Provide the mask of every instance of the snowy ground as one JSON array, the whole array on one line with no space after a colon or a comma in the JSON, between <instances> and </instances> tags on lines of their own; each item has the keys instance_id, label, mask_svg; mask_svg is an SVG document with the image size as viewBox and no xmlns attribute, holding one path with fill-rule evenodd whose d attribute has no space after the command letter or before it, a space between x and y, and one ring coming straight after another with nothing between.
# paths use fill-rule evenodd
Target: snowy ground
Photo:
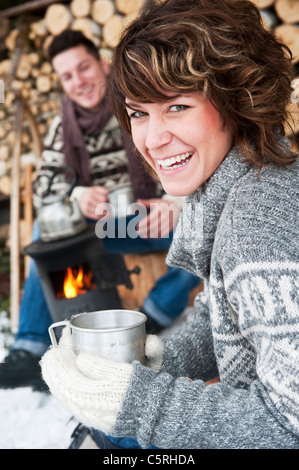
<instances>
[{"instance_id":1,"label":"snowy ground","mask_svg":"<svg viewBox=\"0 0 299 470\"><path fill-rule=\"evenodd\" d=\"M23 388L0 390L0 449L67 449L72 441L71 435L78 423L72 417L68 411L52 396L48 394L39 392L35 392L29 387L23 387ZM13 336L9 331L9 322L5 312L0 312L0 361L1 363L7 353L7 349L12 342Z\"/></svg>"},{"instance_id":2,"label":"snowy ground","mask_svg":"<svg viewBox=\"0 0 299 470\"><path fill-rule=\"evenodd\" d=\"M71 435L77 424L71 418L68 412L56 401L54 397L38 392L34 392L28 387L9 390L0 390L0 449L67 449L71 442Z\"/></svg>"}]
</instances>

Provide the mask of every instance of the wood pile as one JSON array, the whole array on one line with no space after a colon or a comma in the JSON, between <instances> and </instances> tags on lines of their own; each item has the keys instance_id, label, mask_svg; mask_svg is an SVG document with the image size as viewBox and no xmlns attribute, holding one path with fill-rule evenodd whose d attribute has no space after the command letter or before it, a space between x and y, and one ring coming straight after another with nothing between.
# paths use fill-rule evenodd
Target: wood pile
<instances>
[{"instance_id":1,"label":"wood pile","mask_svg":"<svg viewBox=\"0 0 299 470\"><path fill-rule=\"evenodd\" d=\"M44 137L54 116L60 112L61 94L57 77L47 59L47 49L53 37L68 28L82 31L89 38L94 41L103 56L109 60L113 48L116 44L122 27L135 16L144 4L146 0L74 0L67 2L56 2L45 0L28 2L16 7L0 12L0 76L0 83L4 91L0 87L0 193L10 195L12 185L11 176L11 162L14 144L16 140L15 119L16 103L19 98L24 99L29 107L36 121L41 141ZM21 140L22 144L22 167L28 162L36 163L36 157L34 153L33 144L28 123L23 121ZM36 8L45 5L36 15ZM24 175L21 174L21 185L23 185Z\"/></svg>"},{"instance_id":2,"label":"wood pile","mask_svg":"<svg viewBox=\"0 0 299 470\"><path fill-rule=\"evenodd\" d=\"M109 58L118 40L121 29L139 12L147 0L74 0L54 2L47 0L35 0L0 12L0 83L4 85L4 104L1 100L1 88L0 96L0 193L10 194L11 186L11 160L16 139L15 122L15 106L19 96L25 99L36 121L41 140L43 139L53 118L60 110L60 93L58 81L47 58L46 51L53 37L68 28L80 30L88 37L94 41L103 56ZM299 78L299 0L251 0L260 8L266 27L274 31L277 36L290 47L293 53L293 61L296 74ZM26 120L22 127L22 161L34 160L33 143ZM291 103L291 111L295 118L297 132L299 132L299 122L296 103ZM297 87L299 97L299 80L294 83L294 93Z\"/></svg>"}]
</instances>

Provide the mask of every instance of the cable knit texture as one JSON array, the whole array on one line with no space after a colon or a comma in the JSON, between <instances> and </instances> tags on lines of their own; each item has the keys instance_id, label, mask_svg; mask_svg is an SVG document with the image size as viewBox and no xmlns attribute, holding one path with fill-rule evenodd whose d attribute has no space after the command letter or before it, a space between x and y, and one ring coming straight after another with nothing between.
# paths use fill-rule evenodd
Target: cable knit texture
<instances>
[{"instance_id":1,"label":"cable knit texture","mask_svg":"<svg viewBox=\"0 0 299 470\"><path fill-rule=\"evenodd\" d=\"M82 353L77 356L74 354L72 336L70 328L66 326L63 330L58 346L48 350L41 360L41 365L43 377L53 395L57 397L66 408L70 410L79 421L88 426L100 429L106 433L110 433L114 425L133 372L133 364L113 362L90 354ZM162 340L157 335L147 335L145 345L146 365L156 371L162 366L164 348Z\"/></svg>"},{"instance_id":2,"label":"cable knit texture","mask_svg":"<svg viewBox=\"0 0 299 470\"><path fill-rule=\"evenodd\" d=\"M79 421L88 426L100 429L107 433L112 431L126 391L129 385L134 367L130 364L113 362L90 354L82 353L76 356L73 351L69 331L65 327L62 339L58 347L54 347L48 350L41 360L41 365L43 377L50 390L61 402Z\"/></svg>"},{"instance_id":3,"label":"cable knit texture","mask_svg":"<svg viewBox=\"0 0 299 470\"><path fill-rule=\"evenodd\" d=\"M170 265L181 267L204 278L205 290L198 295L195 303L196 311L183 328L171 337L164 340L164 363L158 373L139 364L134 364L134 373L113 432L115 436L135 436L143 447L153 445L164 448L299 448L299 253L298 240L299 168L298 161L288 168L264 167L258 175L257 169L246 163L236 150L232 149L215 173L202 187L187 198L167 260ZM207 386L204 381L220 375L220 383Z\"/></svg>"}]
</instances>

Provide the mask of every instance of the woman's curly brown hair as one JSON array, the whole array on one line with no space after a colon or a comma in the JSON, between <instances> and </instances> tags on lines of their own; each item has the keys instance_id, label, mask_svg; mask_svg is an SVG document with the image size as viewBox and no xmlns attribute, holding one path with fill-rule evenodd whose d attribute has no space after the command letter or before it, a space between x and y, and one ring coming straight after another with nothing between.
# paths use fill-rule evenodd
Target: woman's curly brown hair
<instances>
[{"instance_id":1,"label":"woman's curly brown hair","mask_svg":"<svg viewBox=\"0 0 299 470\"><path fill-rule=\"evenodd\" d=\"M284 135L284 129L288 119L287 106L290 100L293 70L290 50L281 43L264 27L259 10L249 1L229 0L168 0L154 3L127 27L114 53L108 87L112 108L121 125L130 132L130 124L125 108L125 97L140 102L154 102L168 99L167 93L181 94L196 91L204 92L215 105L222 115L225 125L229 126L233 133L235 145L239 146L247 160L259 166L271 163L283 166L293 163L295 156L284 148L277 136Z\"/></svg>"}]
</instances>

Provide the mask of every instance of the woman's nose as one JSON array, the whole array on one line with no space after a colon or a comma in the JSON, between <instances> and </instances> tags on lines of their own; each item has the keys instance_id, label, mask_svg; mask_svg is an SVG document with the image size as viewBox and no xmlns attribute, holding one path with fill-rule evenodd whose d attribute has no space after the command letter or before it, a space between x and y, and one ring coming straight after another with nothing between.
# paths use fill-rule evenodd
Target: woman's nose
<instances>
[{"instance_id":1,"label":"woman's nose","mask_svg":"<svg viewBox=\"0 0 299 470\"><path fill-rule=\"evenodd\" d=\"M146 141L145 143L147 148L150 150L154 150L160 147L169 143L172 139L172 135L163 119L158 120L154 118L149 119L147 128Z\"/></svg>"}]
</instances>

